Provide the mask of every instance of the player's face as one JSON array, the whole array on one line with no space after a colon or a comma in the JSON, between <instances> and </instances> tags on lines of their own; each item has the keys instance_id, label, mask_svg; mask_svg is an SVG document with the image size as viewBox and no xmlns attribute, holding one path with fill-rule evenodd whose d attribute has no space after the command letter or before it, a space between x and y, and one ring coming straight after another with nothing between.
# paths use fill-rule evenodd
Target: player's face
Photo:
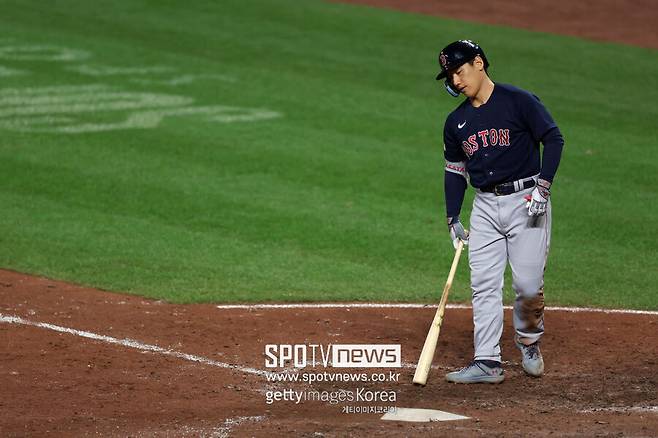
<instances>
[{"instance_id":1,"label":"player's face","mask_svg":"<svg viewBox=\"0 0 658 438\"><path fill-rule=\"evenodd\" d=\"M482 73L483 69L483 65L479 57L474 60L474 63L466 63L451 72L451 80L455 88L468 97L472 97L476 96L480 89L481 84L484 77Z\"/></svg>"}]
</instances>

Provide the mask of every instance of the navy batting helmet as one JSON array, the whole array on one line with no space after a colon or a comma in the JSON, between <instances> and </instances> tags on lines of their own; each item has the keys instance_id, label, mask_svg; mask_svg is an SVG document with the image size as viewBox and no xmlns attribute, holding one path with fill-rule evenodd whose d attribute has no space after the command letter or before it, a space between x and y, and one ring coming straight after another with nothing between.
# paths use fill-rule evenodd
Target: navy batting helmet
<instances>
[{"instance_id":1,"label":"navy batting helmet","mask_svg":"<svg viewBox=\"0 0 658 438\"><path fill-rule=\"evenodd\" d=\"M478 54L483 60L485 69L488 68L489 64L484 52L478 44L470 40L458 40L445 47L439 54L439 61L441 68L441 72L437 75L436 79L439 80L447 77L448 70L454 69L468 62L472 61Z\"/></svg>"}]
</instances>

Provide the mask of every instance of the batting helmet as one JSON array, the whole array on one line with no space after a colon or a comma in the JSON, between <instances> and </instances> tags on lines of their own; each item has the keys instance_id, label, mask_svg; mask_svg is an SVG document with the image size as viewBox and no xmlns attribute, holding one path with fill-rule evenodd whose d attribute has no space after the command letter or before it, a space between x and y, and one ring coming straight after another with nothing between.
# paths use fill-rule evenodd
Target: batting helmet
<instances>
[{"instance_id":1,"label":"batting helmet","mask_svg":"<svg viewBox=\"0 0 658 438\"><path fill-rule=\"evenodd\" d=\"M441 68L441 72L437 75L436 79L439 80L447 77L448 70L454 69L472 60L478 55L483 59L485 70L490 65L484 53L484 52L478 44L470 40L458 40L445 47L439 54L439 61Z\"/></svg>"}]
</instances>

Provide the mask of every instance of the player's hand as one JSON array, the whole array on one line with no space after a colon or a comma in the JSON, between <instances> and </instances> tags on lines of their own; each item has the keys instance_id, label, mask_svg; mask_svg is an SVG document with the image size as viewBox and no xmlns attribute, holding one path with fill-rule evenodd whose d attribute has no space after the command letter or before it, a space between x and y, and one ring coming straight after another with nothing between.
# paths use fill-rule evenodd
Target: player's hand
<instances>
[{"instance_id":1,"label":"player's hand","mask_svg":"<svg viewBox=\"0 0 658 438\"><path fill-rule=\"evenodd\" d=\"M542 179L539 179L532 193L527 199L528 216L540 216L545 215L550 195L550 189L551 183Z\"/></svg>"},{"instance_id":2,"label":"player's hand","mask_svg":"<svg viewBox=\"0 0 658 438\"><path fill-rule=\"evenodd\" d=\"M458 216L453 217L448 217L448 225L451 239L454 247L456 250L460 239L466 246L468 243L468 238L469 234L460 221Z\"/></svg>"}]
</instances>

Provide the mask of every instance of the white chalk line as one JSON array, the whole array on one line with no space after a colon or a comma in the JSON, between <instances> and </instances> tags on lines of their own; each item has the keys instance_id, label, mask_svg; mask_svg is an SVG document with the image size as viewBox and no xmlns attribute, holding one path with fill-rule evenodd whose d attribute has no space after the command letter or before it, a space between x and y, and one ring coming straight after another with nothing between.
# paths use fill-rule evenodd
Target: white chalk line
<instances>
[{"instance_id":1,"label":"white chalk line","mask_svg":"<svg viewBox=\"0 0 658 438\"><path fill-rule=\"evenodd\" d=\"M216 308L221 309L244 309L248 310L289 309L344 308L407 308L412 309L437 308L437 305L433 305L413 303L291 303L289 304L235 304L217 305ZM583 312L589 312L611 314L615 313L624 314L658 315L658 311L623 309L590 308L576 307L549 307L544 308L548 311ZM471 309L472 306L463 304L448 304L447 309ZM510 310L514 308L511 306L504 306L503 309Z\"/></svg>"},{"instance_id":2,"label":"white chalk line","mask_svg":"<svg viewBox=\"0 0 658 438\"><path fill-rule=\"evenodd\" d=\"M262 421L267 417L263 416L248 416L246 417L238 417L226 419L223 426L214 429L210 436L216 438L222 438L229 437L231 433L233 428L242 424L245 422L258 422Z\"/></svg>"},{"instance_id":3,"label":"white chalk line","mask_svg":"<svg viewBox=\"0 0 658 438\"><path fill-rule=\"evenodd\" d=\"M9 316L0 314L0 322L6 323L26 325L60 332L95 340L107 343L136 349L144 351L149 351L190 361L221 368L238 370L242 372L261 376L265 376L272 373L253 368L240 366L217 361L200 356L180 352L173 350L163 348L155 345L147 344L131 339L120 339L104 335L101 335L86 331L69 328L47 323L30 321L16 316Z\"/></svg>"},{"instance_id":4,"label":"white chalk line","mask_svg":"<svg viewBox=\"0 0 658 438\"><path fill-rule=\"evenodd\" d=\"M438 365L433 364L430 368L436 370L453 370L454 368L455 367L451 367ZM416 363L402 362L401 364L401 368L403 368L416 369L417 365Z\"/></svg>"},{"instance_id":5,"label":"white chalk line","mask_svg":"<svg viewBox=\"0 0 658 438\"><path fill-rule=\"evenodd\" d=\"M184 426L179 430L174 431L176 432L180 432L185 436L189 436L187 435L214 438L227 438L231 435L235 427L247 422L260 422L266 419L266 415L261 415L257 416L240 416L226 419L221 426L214 427L210 431L206 428L190 426ZM151 434L145 431L144 436L151 436Z\"/></svg>"},{"instance_id":6,"label":"white chalk line","mask_svg":"<svg viewBox=\"0 0 658 438\"><path fill-rule=\"evenodd\" d=\"M597 408L593 408L581 410L577 411L580 413L589 413L610 412L614 412L627 413L631 412L640 413L651 413L658 414L658 406L611 406L613 407Z\"/></svg>"}]
</instances>

